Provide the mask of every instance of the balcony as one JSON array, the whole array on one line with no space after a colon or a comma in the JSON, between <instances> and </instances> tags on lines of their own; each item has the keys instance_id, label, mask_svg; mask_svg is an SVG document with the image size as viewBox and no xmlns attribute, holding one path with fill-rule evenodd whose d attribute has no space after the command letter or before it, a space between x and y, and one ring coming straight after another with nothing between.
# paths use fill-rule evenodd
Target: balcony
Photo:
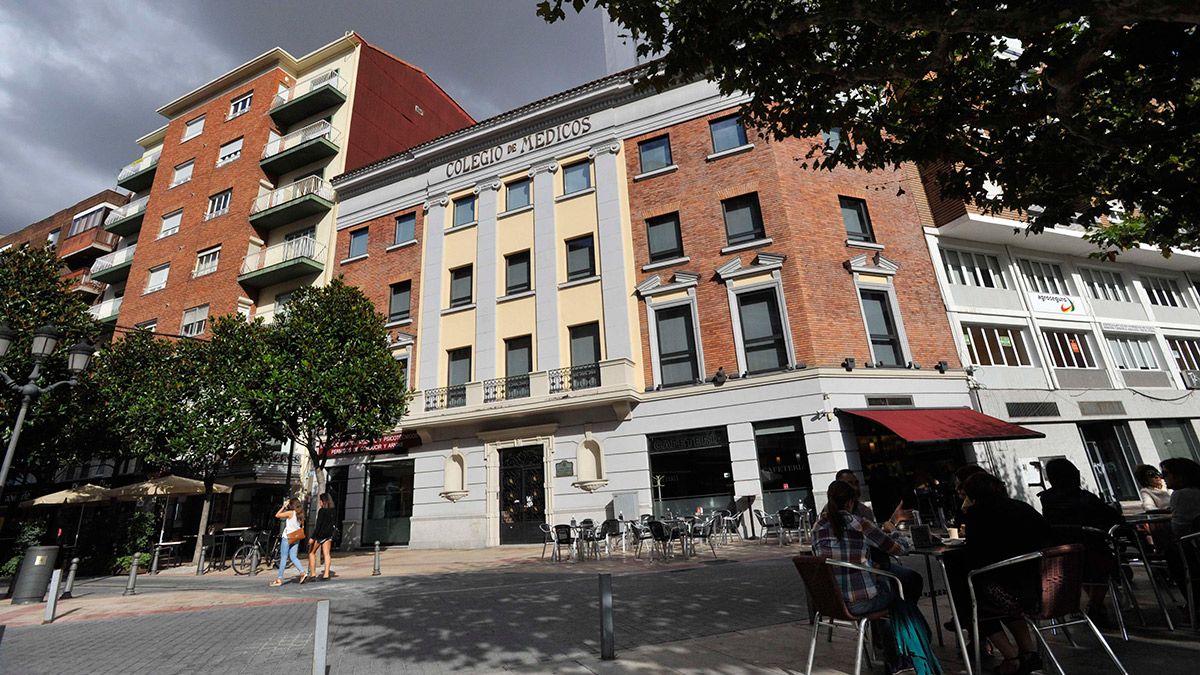
<instances>
[{"instance_id":1,"label":"balcony","mask_svg":"<svg viewBox=\"0 0 1200 675\"><path fill-rule=\"evenodd\" d=\"M301 120L333 107L339 106L347 100L348 83L336 73L331 71L315 78L309 82L292 88L278 94L273 101L269 114L281 126L289 126Z\"/></svg>"},{"instance_id":2,"label":"balcony","mask_svg":"<svg viewBox=\"0 0 1200 675\"><path fill-rule=\"evenodd\" d=\"M68 288L69 292L82 296L94 298L102 294L106 287L106 284L91 278L89 270L85 269L80 269L65 276L64 278L69 284Z\"/></svg>"},{"instance_id":3,"label":"balcony","mask_svg":"<svg viewBox=\"0 0 1200 675\"><path fill-rule=\"evenodd\" d=\"M322 120L268 143L264 148L259 166L267 173L279 175L319 160L338 154L340 132L327 121Z\"/></svg>"},{"instance_id":4,"label":"balcony","mask_svg":"<svg viewBox=\"0 0 1200 675\"><path fill-rule=\"evenodd\" d=\"M105 324L116 323L123 299L122 297L117 297L105 301L89 308L89 312L95 320Z\"/></svg>"},{"instance_id":5,"label":"balcony","mask_svg":"<svg viewBox=\"0 0 1200 675\"><path fill-rule=\"evenodd\" d=\"M582 366L534 372L525 375L494 379L414 392L414 403L404 421L406 427L423 428L490 422L506 417L527 419L544 408L552 407L556 412L583 408L610 407L620 418L624 418L634 403L641 399L637 389L635 368L632 360L620 358Z\"/></svg>"},{"instance_id":6,"label":"balcony","mask_svg":"<svg viewBox=\"0 0 1200 675\"><path fill-rule=\"evenodd\" d=\"M60 242L59 247L59 257L71 267L87 264L104 254L113 251L120 237L97 226L78 233Z\"/></svg>"},{"instance_id":7,"label":"balcony","mask_svg":"<svg viewBox=\"0 0 1200 675\"><path fill-rule=\"evenodd\" d=\"M311 237L303 237L260 249L244 257L238 280L244 287L257 289L303 277L319 274L323 269L326 248Z\"/></svg>"},{"instance_id":8,"label":"balcony","mask_svg":"<svg viewBox=\"0 0 1200 675\"><path fill-rule=\"evenodd\" d=\"M275 190L256 199L252 206L249 221L255 226L267 230L295 222L302 218L328 212L332 207L336 196L334 188L317 176L311 176L302 180Z\"/></svg>"},{"instance_id":9,"label":"balcony","mask_svg":"<svg viewBox=\"0 0 1200 675\"><path fill-rule=\"evenodd\" d=\"M108 232L122 236L127 236L135 234L140 231L149 197L148 195L123 206L111 212L104 223L104 229Z\"/></svg>"},{"instance_id":10,"label":"balcony","mask_svg":"<svg viewBox=\"0 0 1200 675\"><path fill-rule=\"evenodd\" d=\"M134 192L139 192L149 188L152 184L161 151L150 155L142 157L126 166L120 171L117 180L117 185L122 188Z\"/></svg>"},{"instance_id":11,"label":"balcony","mask_svg":"<svg viewBox=\"0 0 1200 675\"><path fill-rule=\"evenodd\" d=\"M136 244L112 252L96 259L91 268L90 274L93 279L111 284L127 279L136 247Z\"/></svg>"}]
</instances>

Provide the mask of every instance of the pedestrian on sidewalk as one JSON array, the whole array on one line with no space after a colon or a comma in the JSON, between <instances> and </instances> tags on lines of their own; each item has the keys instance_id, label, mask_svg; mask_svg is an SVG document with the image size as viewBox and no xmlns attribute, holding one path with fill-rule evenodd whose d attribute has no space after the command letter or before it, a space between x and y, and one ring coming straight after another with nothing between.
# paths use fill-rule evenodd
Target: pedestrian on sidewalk
<instances>
[{"instance_id":1,"label":"pedestrian on sidewalk","mask_svg":"<svg viewBox=\"0 0 1200 675\"><path fill-rule=\"evenodd\" d=\"M284 536L280 543L280 565L277 579L272 582L270 586L278 586L282 585L289 558L291 562L300 573L299 583L303 584L309 575L299 559L299 548L305 537L302 522L303 516L300 501L294 498L290 498L285 500L275 517L285 521Z\"/></svg>"},{"instance_id":2,"label":"pedestrian on sidewalk","mask_svg":"<svg viewBox=\"0 0 1200 675\"><path fill-rule=\"evenodd\" d=\"M309 570L311 568L316 576L318 550L322 554L324 568L320 580L330 580L331 550L334 531L335 505L329 493L321 493L318 498L318 509L315 523L308 545Z\"/></svg>"}]
</instances>

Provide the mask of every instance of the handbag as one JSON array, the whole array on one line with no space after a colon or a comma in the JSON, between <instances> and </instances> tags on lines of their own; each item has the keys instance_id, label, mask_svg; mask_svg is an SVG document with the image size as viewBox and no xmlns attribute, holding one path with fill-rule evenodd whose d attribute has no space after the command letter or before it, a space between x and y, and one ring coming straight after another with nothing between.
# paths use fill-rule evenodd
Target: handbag
<instances>
[{"instance_id":1,"label":"handbag","mask_svg":"<svg viewBox=\"0 0 1200 675\"><path fill-rule=\"evenodd\" d=\"M287 534L287 540L290 546L306 538L306 535L302 527Z\"/></svg>"}]
</instances>

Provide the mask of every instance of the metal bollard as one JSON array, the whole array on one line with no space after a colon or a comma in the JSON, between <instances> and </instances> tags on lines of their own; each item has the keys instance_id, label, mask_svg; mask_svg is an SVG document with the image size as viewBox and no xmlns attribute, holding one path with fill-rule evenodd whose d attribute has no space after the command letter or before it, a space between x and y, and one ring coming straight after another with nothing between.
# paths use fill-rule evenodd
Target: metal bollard
<instances>
[{"instance_id":1,"label":"metal bollard","mask_svg":"<svg viewBox=\"0 0 1200 675\"><path fill-rule=\"evenodd\" d=\"M380 556L381 552L379 541L375 541L374 548L374 564L372 576L377 576L381 575L381 560Z\"/></svg>"},{"instance_id":2,"label":"metal bollard","mask_svg":"<svg viewBox=\"0 0 1200 675\"><path fill-rule=\"evenodd\" d=\"M43 624L51 623L55 618L56 608L61 577L61 569L54 569L52 573L47 602L43 620Z\"/></svg>"},{"instance_id":3,"label":"metal bollard","mask_svg":"<svg viewBox=\"0 0 1200 675\"><path fill-rule=\"evenodd\" d=\"M141 551L135 553L131 561L131 565L126 589L125 590L122 595L127 596L136 594L135 588L139 565Z\"/></svg>"},{"instance_id":4,"label":"metal bollard","mask_svg":"<svg viewBox=\"0 0 1200 675\"><path fill-rule=\"evenodd\" d=\"M258 568L260 564L260 552L257 546L253 547L251 555L251 568L249 574L251 576L256 576L258 573Z\"/></svg>"},{"instance_id":5,"label":"metal bollard","mask_svg":"<svg viewBox=\"0 0 1200 675\"><path fill-rule=\"evenodd\" d=\"M322 600L317 603L316 621L314 637L312 675L326 675L329 614L329 600Z\"/></svg>"},{"instance_id":6,"label":"metal bollard","mask_svg":"<svg viewBox=\"0 0 1200 675\"><path fill-rule=\"evenodd\" d=\"M612 581L611 574L599 574L601 635L601 660L615 660L615 644L613 614Z\"/></svg>"},{"instance_id":7,"label":"metal bollard","mask_svg":"<svg viewBox=\"0 0 1200 675\"><path fill-rule=\"evenodd\" d=\"M61 594L60 599L71 599L72 597L73 586L76 576L78 566L80 559L76 557L72 559L69 569L64 592Z\"/></svg>"},{"instance_id":8,"label":"metal bollard","mask_svg":"<svg viewBox=\"0 0 1200 675\"><path fill-rule=\"evenodd\" d=\"M150 572L153 575L157 575L159 571L160 548L155 546Z\"/></svg>"},{"instance_id":9,"label":"metal bollard","mask_svg":"<svg viewBox=\"0 0 1200 675\"><path fill-rule=\"evenodd\" d=\"M197 564L195 575L202 575L205 565L206 552L206 548L201 547L200 554ZM200 545L199 543L196 545Z\"/></svg>"}]
</instances>

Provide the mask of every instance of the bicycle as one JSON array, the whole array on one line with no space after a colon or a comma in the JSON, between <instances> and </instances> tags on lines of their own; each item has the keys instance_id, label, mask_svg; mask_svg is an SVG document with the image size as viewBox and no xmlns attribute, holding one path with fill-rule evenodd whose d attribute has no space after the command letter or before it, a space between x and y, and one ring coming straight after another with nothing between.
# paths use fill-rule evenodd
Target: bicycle
<instances>
[{"instance_id":1,"label":"bicycle","mask_svg":"<svg viewBox=\"0 0 1200 675\"><path fill-rule=\"evenodd\" d=\"M264 531L252 530L245 532L242 536L243 545L238 548L233 557L232 564L235 573L239 575L249 574L252 570L254 551L258 551L259 564L260 568L265 565L266 569L271 569L278 564L280 552L280 538Z\"/></svg>"}]
</instances>

